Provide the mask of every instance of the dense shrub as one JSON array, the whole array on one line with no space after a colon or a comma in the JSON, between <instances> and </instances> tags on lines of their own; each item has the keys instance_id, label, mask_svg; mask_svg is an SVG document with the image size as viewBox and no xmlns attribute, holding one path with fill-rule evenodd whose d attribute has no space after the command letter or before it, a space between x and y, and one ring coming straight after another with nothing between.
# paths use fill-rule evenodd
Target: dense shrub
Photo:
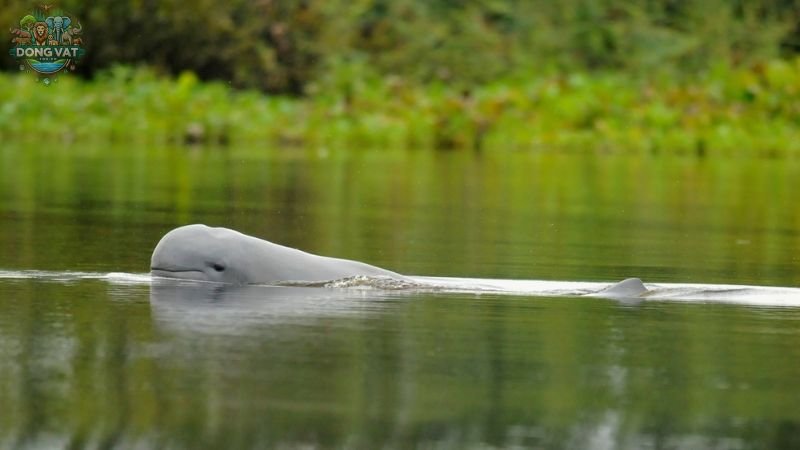
<instances>
[{"instance_id":1,"label":"dense shrub","mask_svg":"<svg viewBox=\"0 0 800 450\"><path fill-rule=\"evenodd\" d=\"M797 26L800 8L798 1L774 0L735 1L731 0L566 0L555 2L548 0L236 0L159 1L151 0L64 0L57 5L80 19L85 27L88 53L80 68L85 77L118 63L150 65L174 75L189 69L204 79L222 80L234 86L302 95L308 86L341 64L366 63L382 76L398 75L416 82L446 82L468 87L510 75L572 70L618 69L640 73L676 69L689 73L719 63L735 66L775 58L781 50L792 54L800 45ZM31 8L34 2L13 0L0 3L0 22L11 26ZM11 57L3 57L0 62L7 70L15 67ZM11 39L4 39L4 55Z\"/></svg>"}]
</instances>

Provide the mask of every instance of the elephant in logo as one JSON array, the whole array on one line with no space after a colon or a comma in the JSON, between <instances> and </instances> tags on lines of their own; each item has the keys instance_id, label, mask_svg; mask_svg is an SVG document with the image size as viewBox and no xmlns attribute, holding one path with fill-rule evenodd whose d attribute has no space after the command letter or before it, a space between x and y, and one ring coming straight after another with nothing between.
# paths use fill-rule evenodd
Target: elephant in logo
<instances>
[{"instance_id":1,"label":"elephant in logo","mask_svg":"<svg viewBox=\"0 0 800 450\"><path fill-rule=\"evenodd\" d=\"M46 18L46 22L49 29L52 40L59 44L62 42L62 37L71 23L71 18L64 16L52 16Z\"/></svg>"}]
</instances>

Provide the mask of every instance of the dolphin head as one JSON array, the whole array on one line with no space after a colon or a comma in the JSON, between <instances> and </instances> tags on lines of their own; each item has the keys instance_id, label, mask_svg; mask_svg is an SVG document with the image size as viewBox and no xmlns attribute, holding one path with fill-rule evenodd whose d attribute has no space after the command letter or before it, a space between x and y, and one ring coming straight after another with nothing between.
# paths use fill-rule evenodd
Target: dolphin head
<instances>
[{"instance_id":1,"label":"dolphin head","mask_svg":"<svg viewBox=\"0 0 800 450\"><path fill-rule=\"evenodd\" d=\"M250 237L226 228L214 228L197 224L177 228L164 235L154 249L151 260L151 275L161 277L234 284L244 284L249 282L251 266L248 262L251 258L247 241Z\"/></svg>"},{"instance_id":2,"label":"dolphin head","mask_svg":"<svg viewBox=\"0 0 800 450\"><path fill-rule=\"evenodd\" d=\"M263 284L288 281L297 282L320 282L355 276L382 276L402 278L399 274L360 262L314 255L224 228L216 228L195 224L177 228L167 233L155 247L151 260L151 274L156 277L172 278L232 284Z\"/></svg>"}]
</instances>

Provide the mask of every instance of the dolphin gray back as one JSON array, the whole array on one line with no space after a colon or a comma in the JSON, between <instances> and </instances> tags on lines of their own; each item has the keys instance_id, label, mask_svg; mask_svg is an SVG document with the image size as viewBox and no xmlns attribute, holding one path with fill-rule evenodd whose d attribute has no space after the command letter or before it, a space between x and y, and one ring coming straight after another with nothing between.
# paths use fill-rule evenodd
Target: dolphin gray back
<instances>
[{"instance_id":1,"label":"dolphin gray back","mask_svg":"<svg viewBox=\"0 0 800 450\"><path fill-rule=\"evenodd\" d=\"M640 278L628 278L624 280L598 292L594 294L590 294L593 296L611 298L638 298L643 296L650 291L644 286L644 285Z\"/></svg>"},{"instance_id":2,"label":"dolphin gray back","mask_svg":"<svg viewBox=\"0 0 800 450\"><path fill-rule=\"evenodd\" d=\"M251 237L247 255L250 262L246 278L248 283L258 283L280 281L323 281L361 275L366 276L386 276L394 278L405 278L400 275L391 271L357 261L316 255L256 238Z\"/></svg>"}]
</instances>

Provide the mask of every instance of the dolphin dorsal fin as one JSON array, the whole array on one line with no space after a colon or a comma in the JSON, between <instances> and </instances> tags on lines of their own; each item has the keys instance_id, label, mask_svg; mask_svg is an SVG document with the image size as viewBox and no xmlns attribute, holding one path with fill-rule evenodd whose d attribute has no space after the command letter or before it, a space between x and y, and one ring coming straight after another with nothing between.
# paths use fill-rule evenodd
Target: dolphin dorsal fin
<instances>
[{"instance_id":1,"label":"dolphin dorsal fin","mask_svg":"<svg viewBox=\"0 0 800 450\"><path fill-rule=\"evenodd\" d=\"M649 292L642 282L640 278L628 278L607 288L597 293L600 296L628 298L635 297L640 297Z\"/></svg>"}]
</instances>

